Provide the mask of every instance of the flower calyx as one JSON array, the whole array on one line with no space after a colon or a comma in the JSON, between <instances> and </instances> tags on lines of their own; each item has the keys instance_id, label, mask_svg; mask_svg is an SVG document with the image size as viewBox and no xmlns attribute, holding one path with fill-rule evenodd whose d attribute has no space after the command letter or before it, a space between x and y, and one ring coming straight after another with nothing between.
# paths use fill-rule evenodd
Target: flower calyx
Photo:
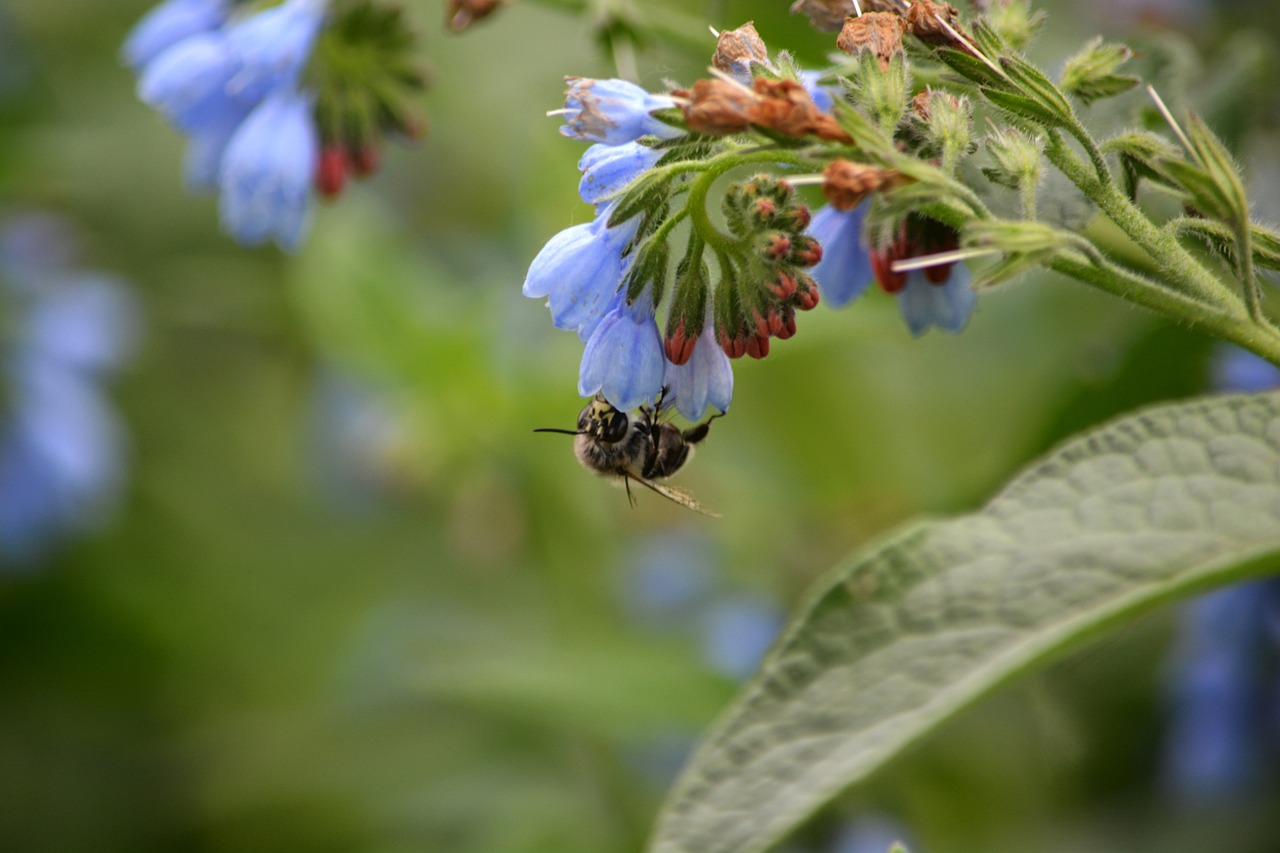
<instances>
[{"instance_id":1,"label":"flower calyx","mask_svg":"<svg viewBox=\"0 0 1280 853\"><path fill-rule=\"evenodd\" d=\"M753 67L758 65L770 69L767 47L754 27L754 23L750 21L735 29L722 31L717 38L717 46L711 62L715 68L731 76L736 80L745 84L749 84L753 76Z\"/></svg>"},{"instance_id":2,"label":"flower calyx","mask_svg":"<svg viewBox=\"0 0 1280 853\"><path fill-rule=\"evenodd\" d=\"M869 12L858 17L851 17L846 20L837 39L837 46L846 53L855 56L868 52L875 56L884 72L888 71L892 57L903 52L902 37L907 23L900 15L890 12Z\"/></svg>"},{"instance_id":3,"label":"flower calyx","mask_svg":"<svg viewBox=\"0 0 1280 853\"><path fill-rule=\"evenodd\" d=\"M378 5L368 0L344 6L319 37L315 59L309 69L309 84L317 94L315 110L321 145L315 182L319 194L331 198L341 194L348 177L363 178L377 170L383 136L394 135L410 139L421 137L423 124L412 109L411 100L427 84L424 76L415 66L413 55L415 40L399 7Z\"/></svg>"},{"instance_id":4,"label":"flower calyx","mask_svg":"<svg viewBox=\"0 0 1280 853\"><path fill-rule=\"evenodd\" d=\"M753 126L764 131L791 138L801 138L812 135L825 140L851 144L853 138L828 114L819 109L803 85L797 80L756 77L749 88L731 80L717 78L698 80L691 89L674 92L690 130L711 135L724 135L742 132Z\"/></svg>"},{"instance_id":5,"label":"flower calyx","mask_svg":"<svg viewBox=\"0 0 1280 853\"><path fill-rule=\"evenodd\" d=\"M867 165L843 159L835 159L824 169L822 190L824 196L831 205L840 211L848 211L858 206L866 196L872 193L890 190L907 183L910 179L896 170Z\"/></svg>"}]
</instances>

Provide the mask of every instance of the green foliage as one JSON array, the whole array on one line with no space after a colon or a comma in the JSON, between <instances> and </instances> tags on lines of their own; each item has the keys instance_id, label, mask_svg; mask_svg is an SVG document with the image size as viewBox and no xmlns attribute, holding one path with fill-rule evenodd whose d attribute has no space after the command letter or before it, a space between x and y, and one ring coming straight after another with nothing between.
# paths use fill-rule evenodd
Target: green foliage
<instances>
[{"instance_id":1,"label":"green foliage","mask_svg":"<svg viewBox=\"0 0 1280 853\"><path fill-rule=\"evenodd\" d=\"M656 853L752 853L766 849L845 786L862 779L933 728L1001 684L1144 610L1213 585L1276 570L1280 559L1280 393L1262 396L1220 398L1148 410L1079 437L1030 468L977 514L911 526L856 555L823 579L764 665L700 746L666 803L650 849Z\"/></svg>"}]
</instances>

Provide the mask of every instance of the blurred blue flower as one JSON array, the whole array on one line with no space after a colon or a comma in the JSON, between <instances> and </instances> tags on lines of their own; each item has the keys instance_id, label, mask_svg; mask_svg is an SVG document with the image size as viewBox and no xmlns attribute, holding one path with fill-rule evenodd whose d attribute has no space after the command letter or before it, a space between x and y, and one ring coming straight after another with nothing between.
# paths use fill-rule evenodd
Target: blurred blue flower
<instances>
[{"instance_id":1,"label":"blurred blue flower","mask_svg":"<svg viewBox=\"0 0 1280 853\"><path fill-rule=\"evenodd\" d=\"M87 528L99 521L121 491L124 470L122 429L100 386L131 352L137 329L137 309L126 286L117 279L65 266L67 247L56 243L54 235L67 233L46 217L31 217L6 224L0 237L0 301L6 322L0 329L0 565L29 568L47 556L54 543L65 533ZM52 249L51 257L41 256L42 246Z\"/></svg>"},{"instance_id":2,"label":"blurred blue flower","mask_svg":"<svg viewBox=\"0 0 1280 853\"><path fill-rule=\"evenodd\" d=\"M716 602L707 609L700 620L701 644L704 657L715 671L738 680L746 679L753 673L783 626L783 615L775 603L753 596L744 594Z\"/></svg>"},{"instance_id":3,"label":"blurred blue flower","mask_svg":"<svg viewBox=\"0 0 1280 853\"><path fill-rule=\"evenodd\" d=\"M311 190L319 152L319 138L312 116L311 97L292 89L284 89L270 96L242 123L228 143L221 161L219 183L221 188L220 209L223 226L242 244L255 245L272 238L284 250L293 250L298 245L309 218Z\"/></svg>"},{"instance_id":4,"label":"blurred blue flower","mask_svg":"<svg viewBox=\"0 0 1280 853\"><path fill-rule=\"evenodd\" d=\"M824 112L830 112L834 105L833 89L819 84L821 72L815 71L802 71L799 76L802 83L817 108Z\"/></svg>"},{"instance_id":5,"label":"blurred blue flower","mask_svg":"<svg viewBox=\"0 0 1280 853\"><path fill-rule=\"evenodd\" d=\"M679 413L690 421L700 420L709 405L719 412L727 411L732 398L734 379L730 360L716 340L714 326L708 322L688 362L680 366L666 360L663 383L668 389L667 395Z\"/></svg>"},{"instance_id":6,"label":"blurred blue flower","mask_svg":"<svg viewBox=\"0 0 1280 853\"><path fill-rule=\"evenodd\" d=\"M654 400L662 389L666 362L651 300L646 291L631 305L627 305L621 294L615 296L611 308L600 321L585 346L581 363L578 389L581 396L590 397L600 392L616 409L627 411Z\"/></svg>"},{"instance_id":7,"label":"blurred blue flower","mask_svg":"<svg viewBox=\"0 0 1280 853\"><path fill-rule=\"evenodd\" d=\"M1216 389L1226 391L1259 392L1280 387L1280 368L1251 352L1230 344L1219 344L1214 352L1211 365L1211 382Z\"/></svg>"},{"instance_id":8,"label":"blurred blue flower","mask_svg":"<svg viewBox=\"0 0 1280 853\"><path fill-rule=\"evenodd\" d=\"M273 238L283 249L295 248L305 231L320 151L311 94L298 86L326 13L325 0L291 0L252 14L215 15L215 4L172 0L156 9L136 27L125 47L125 54L139 71L139 99L156 109L191 138L183 173L191 190L221 189L221 219L225 228L242 244L256 245Z\"/></svg>"},{"instance_id":9,"label":"blurred blue flower","mask_svg":"<svg viewBox=\"0 0 1280 853\"><path fill-rule=\"evenodd\" d=\"M661 158L662 152L635 141L618 145L595 144L586 150L578 165L582 175L579 186L579 194L583 201L594 205L617 192L654 165Z\"/></svg>"},{"instance_id":10,"label":"blurred blue flower","mask_svg":"<svg viewBox=\"0 0 1280 853\"><path fill-rule=\"evenodd\" d=\"M646 537L625 551L626 559L620 570L619 589L623 605L634 619L660 627L669 627L674 620L691 620L697 610L704 606L711 594L714 577L715 556L711 541L703 534L687 530L672 530Z\"/></svg>"},{"instance_id":11,"label":"blurred blue flower","mask_svg":"<svg viewBox=\"0 0 1280 853\"><path fill-rule=\"evenodd\" d=\"M619 79L604 80L570 77L564 109L565 124L559 129L564 136L609 145L618 145L635 141L645 134L668 138L678 135L680 131L651 116L652 111L674 107L676 102L668 95L652 95L635 84Z\"/></svg>"},{"instance_id":12,"label":"blurred blue flower","mask_svg":"<svg viewBox=\"0 0 1280 853\"><path fill-rule=\"evenodd\" d=\"M146 14L128 35L122 50L125 61L136 70L146 65L170 47L191 36L217 29L225 23L230 13L230 0L166 0Z\"/></svg>"},{"instance_id":13,"label":"blurred blue flower","mask_svg":"<svg viewBox=\"0 0 1280 853\"><path fill-rule=\"evenodd\" d=\"M1164 744L1166 782L1173 794L1188 803L1229 802L1259 785L1272 770L1280 745L1280 666L1280 578L1238 585L1203 597L1184 609L1173 660L1170 683L1170 718Z\"/></svg>"},{"instance_id":14,"label":"blurred blue flower","mask_svg":"<svg viewBox=\"0 0 1280 853\"><path fill-rule=\"evenodd\" d=\"M841 307L864 293L873 279L869 255L863 243L862 227L865 216L865 207L861 205L846 213L826 204L813 215L807 233L822 245L822 259L809 272L818 285L823 299L833 307Z\"/></svg>"},{"instance_id":15,"label":"blurred blue flower","mask_svg":"<svg viewBox=\"0 0 1280 853\"><path fill-rule=\"evenodd\" d=\"M402 462L409 439L405 417L389 393L368 381L332 366L324 366L317 372L311 392L312 408L309 426L309 443L323 494L340 509L362 512L377 509L385 498L403 485Z\"/></svg>"},{"instance_id":16,"label":"blurred blue flower","mask_svg":"<svg viewBox=\"0 0 1280 853\"><path fill-rule=\"evenodd\" d=\"M915 270L908 273L905 286L896 294L902 316L912 335L918 337L934 326L951 333L959 333L966 325L976 304L976 295L971 286L971 275L965 264L953 264L945 282L935 283L928 278L925 270Z\"/></svg>"},{"instance_id":17,"label":"blurred blue flower","mask_svg":"<svg viewBox=\"0 0 1280 853\"><path fill-rule=\"evenodd\" d=\"M831 853L887 853L896 843L904 843L905 834L899 824L885 816L873 814L859 817L845 824L840 830L830 848Z\"/></svg>"},{"instance_id":18,"label":"blurred blue flower","mask_svg":"<svg viewBox=\"0 0 1280 853\"><path fill-rule=\"evenodd\" d=\"M588 341L611 305L629 261L623 254L640 224L635 218L610 229L607 224L611 209L606 208L591 222L570 227L552 237L531 263L523 288L524 295L533 298L547 298L556 328L577 332L584 342Z\"/></svg>"}]
</instances>

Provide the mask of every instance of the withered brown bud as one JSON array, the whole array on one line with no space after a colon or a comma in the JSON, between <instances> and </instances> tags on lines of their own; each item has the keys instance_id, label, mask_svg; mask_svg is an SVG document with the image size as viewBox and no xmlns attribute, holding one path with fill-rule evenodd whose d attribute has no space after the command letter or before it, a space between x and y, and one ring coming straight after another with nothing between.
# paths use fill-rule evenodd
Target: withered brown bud
<instances>
[{"instance_id":1,"label":"withered brown bud","mask_svg":"<svg viewBox=\"0 0 1280 853\"><path fill-rule=\"evenodd\" d=\"M772 80L757 78L753 83L753 89L759 96L751 106L748 115L752 123L790 137L802 137L811 134L823 139L847 143L852 142L852 138L831 116L819 110L802 84L793 80Z\"/></svg>"},{"instance_id":2,"label":"withered brown bud","mask_svg":"<svg viewBox=\"0 0 1280 853\"><path fill-rule=\"evenodd\" d=\"M921 119L927 122L930 117L930 106L933 95L932 90L926 89L916 94L912 100L911 105L912 111Z\"/></svg>"},{"instance_id":3,"label":"withered brown bud","mask_svg":"<svg viewBox=\"0 0 1280 853\"><path fill-rule=\"evenodd\" d=\"M810 20L812 25L820 31L831 32L839 31L847 18L857 16L859 7L863 13L874 12L896 12L899 7L894 0L862 0L855 6L854 0L796 0L790 8L791 14L805 14Z\"/></svg>"},{"instance_id":4,"label":"withered brown bud","mask_svg":"<svg viewBox=\"0 0 1280 853\"><path fill-rule=\"evenodd\" d=\"M449 0L446 10L446 22L449 29L455 32L460 32L468 28L471 24L488 16L497 10L503 4L504 0Z\"/></svg>"},{"instance_id":5,"label":"withered brown bud","mask_svg":"<svg viewBox=\"0 0 1280 853\"><path fill-rule=\"evenodd\" d=\"M723 31L719 35L716 49L712 60L714 67L733 76L743 82L751 80L751 63L768 64L768 56L767 47L750 21L736 29Z\"/></svg>"},{"instance_id":6,"label":"withered brown bud","mask_svg":"<svg viewBox=\"0 0 1280 853\"><path fill-rule=\"evenodd\" d=\"M906 183L907 179L897 171L862 164L842 159L836 159L831 162L824 171L823 195L834 208L843 211L852 210L870 193L891 189Z\"/></svg>"},{"instance_id":7,"label":"withered brown bud","mask_svg":"<svg viewBox=\"0 0 1280 853\"><path fill-rule=\"evenodd\" d=\"M690 130L719 136L744 131L751 123L749 112L757 97L743 86L719 79L703 79L696 82L691 90L678 90L671 94L681 102L681 108Z\"/></svg>"},{"instance_id":8,"label":"withered brown bud","mask_svg":"<svg viewBox=\"0 0 1280 853\"><path fill-rule=\"evenodd\" d=\"M971 43L959 22L959 11L948 3L929 0L916 0L908 11L906 19L906 31L915 35L923 41L930 45L955 49L973 55Z\"/></svg>"},{"instance_id":9,"label":"withered brown bud","mask_svg":"<svg viewBox=\"0 0 1280 853\"><path fill-rule=\"evenodd\" d=\"M902 39L905 21L896 14L885 12L869 12L859 17L847 19L837 39L837 44L840 49L855 56L865 51L872 51L877 58L882 69L887 72L892 55L903 52Z\"/></svg>"}]
</instances>

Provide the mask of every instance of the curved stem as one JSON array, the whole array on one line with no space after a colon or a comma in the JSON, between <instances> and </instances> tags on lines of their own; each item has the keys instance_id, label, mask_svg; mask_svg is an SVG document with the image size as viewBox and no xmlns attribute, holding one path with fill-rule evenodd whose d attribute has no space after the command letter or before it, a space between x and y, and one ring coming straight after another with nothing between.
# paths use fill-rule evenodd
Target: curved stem
<instances>
[{"instance_id":1,"label":"curved stem","mask_svg":"<svg viewBox=\"0 0 1280 853\"><path fill-rule=\"evenodd\" d=\"M702 239L719 253L733 253L737 248L735 242L720 231L711 220L706 205L706 198L714 182L726 173L739 166L751 163L787 163L791 165L803 165L805 161L789 152L775 149L762 149L753 151L733 151L720 154L710 160L697 164L701 173L691 183L685 205L692 224Z\"/></svg>"}]
</instances>

